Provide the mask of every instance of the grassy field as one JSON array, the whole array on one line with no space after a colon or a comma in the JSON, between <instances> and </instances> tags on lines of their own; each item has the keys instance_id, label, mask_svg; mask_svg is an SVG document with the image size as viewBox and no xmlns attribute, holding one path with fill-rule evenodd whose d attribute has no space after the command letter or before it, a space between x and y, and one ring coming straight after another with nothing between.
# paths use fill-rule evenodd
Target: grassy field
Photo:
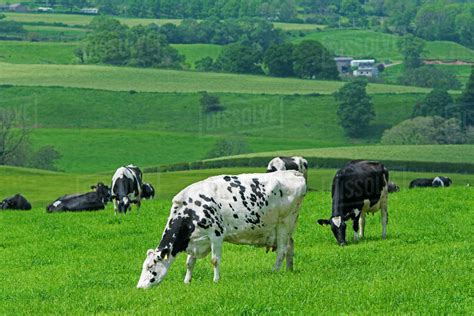
<instances>
[{"instance_id":1,"label":"grassy field","mask_svg":"<svg viewBox=\"0 0 474 316\"><path fill-rule=\"evenodd\" d=\"M437 162L447 162L472 163L474 160L474 145L400 145L386 146L379 145L375 146L367 146L309 149L282 151L241 155L232 157L280 156L298 155L306 157L333 158L362 159L391 160L416 161ZM224 159L231 157L225 157Z\"/></svg>"},{"instance_id":2,"label":"grassy field","mask_svg":"<svg viewBox=\"0 0 474 316\"><path fill-rule=\"evenodd\" d=\"M105 91L99 90L45 87L0 87L0 108L11 108L21 111L34 127L30 137L35 148L46 145L53 145L62 155L57 164L61 170L86 173L108 170L108 166L133 162L145 166L153 166L178 162L188 162L204 159L215 143L224 138L237 137L246 141L249 151L253 152L339 146L358 145L377 142L383 130L408 118L416 101L423 98L422 94L387 95L373 94L376 118L364 139L354 140L347 137L337 122L337 104L332 96L294 96L239 94L219 94L225 112L208 115L202 113L198 94L184 93L137 93Z\"/></svg>"},{"instance_id":3,"label":"grassy field","mask_svg":"<svg viewBox=\"0 0 474 316\"><path fill-rule=\"evenodd\" d=\"M56 86L86 88L120 91L126 91L133 90L147 92L197 92L202 91L215 92L285 94L308 94L312 93L331 94L340 88L345 83L334 81L326 81L306 80L290 78L276 78L264 76L241 75L218 73L210 73L156 69L148 69L87 65L28 65L0 63L0 84L7 84L37 86ZM430 89L394 85L368 84L368 93L426 93Z\"/></svg>"},{"instance_id":4,"label":"grassy field","mask_svg":"<svg viewBox=\"0 0 474 316\"><path fill-rule=\"evenodd\" d=\"M471 71L472 66L468 65L433 65L437 68L449 70L451 72L458 78L460 82L464 85L468 82ZM381 76L385 81L387 83L391 83L396 84L399 76L401 76L403 69L403 64L400 64L389 67L385 68L385 69Z\"/></svg>"},{"instance_id":5,"label":"grassy field","mask_svg":"<svg viewBox=\"0 0 474 316\"><path fill-rule=\"evenodd\" d=\"M406 190L391 195L389 202L390 217L387 240L381 240L379 214L367 218L366 239L356 244L349 239L349 246L338 247L330 231L315 224L316 219L329 217L330 210L330 192L310 192L304 201L295 235L295 273L270 273L276 256L259 248L226 244L223 253L220 284L213 284L209 257L197 262L192 285L183 285L185 255L179 256L164 282L153 290L143 291L135 289L146 250L157 246L170 206L168 192L176 192L186 184L215 173L231 174L254 170L234 169L145 175L145 180L158 186L159 200L145 202L139 214L134 211L119 224L113 218L111 206L105 211L73 214L45 214L44 205L64 192L68 193L75 188L82 191L97 179L110 178L110 174L99 176L75 176L1 167L3 178L22 188L37 205L32 212L1 212L0 228L4 237L0 243L0 252L5 261L1 270L0 314L32 314L63 313L72 314L109 313L213 313L217 311L228 314L303 313L351 314L356 313L440 313L469 314L473 313L471 264L473 239L471 232L474 220L467 210L474 208L472 188L460 185L473 178L453 175L455 187L444 189ZM315 170L310 173L310 182L328 182L335 170ZM393 174L396 182L423 174ZM7 194L5 186L0 186L0 194Z\"/></svg>"},{"instance_id":6,"label":"grassy field","mask_svg":"<svg viewBox=\"0 0 474 316\"><path fill-rule=\"evenodd\" d=\"M186 57L186 63L190 65L193 70L195 67L195 62L205 57L210 57L215 60L218 56L222 50L223 46L218 45L206 44L172 44L171 46L177 49L179 53Z\"/></svg>"},{"instance_id":7,"label":"grassy field","mask_svg":"<svg viewBox=\"0 0 474 316\"><path fill-rule=\"evenodd\" d=\"M304 37L295 39L295 43L303 40L310 39L317 40L321 42L339 56L350 56L356 58L365 58L369 57L376 58L383 63L386 60L401 60L403 56L398 52L397 43L398 37L393 35L367 30L327 30L329 31L315 32L309 34ZM426 42L426 47L427 53L425 57L428 59L457 60L474 61L474 51L453 42L436 41Z\"/></svg>"},{"instance_id":8,"label":"grassy field","mask_svg":"<svg viewBox=\"0 0 474 316\"><path fill-rule=\"evenodd\" d=\"M75 43L39 42L13 41L2 41L0 45L0 62L5 62L19 64L70 64L75 62L74 50L78 45Z\"/></svg>"},{"instance_id":9,"label":"grassy field","mask_svg":"<svg viewBox=\"0 0 474 316\"><path fill-rule=\"evenodd\" d=\"M32 23L36 22L51 23L63 23L70 26L87 26L95 16L63 14L49 14L41 13L43 14L20 13L6 13L7 20L12 20L20 22ZM177 25L181 23L182 19L155 19L133 18L119 18L115 17L128 26L145 25L153 23L159 25L170 23ZM285 30L310 30L323 29L325 25L313 24L291 23L274 23L275 27Z\"/></svg>"}]
</instances>

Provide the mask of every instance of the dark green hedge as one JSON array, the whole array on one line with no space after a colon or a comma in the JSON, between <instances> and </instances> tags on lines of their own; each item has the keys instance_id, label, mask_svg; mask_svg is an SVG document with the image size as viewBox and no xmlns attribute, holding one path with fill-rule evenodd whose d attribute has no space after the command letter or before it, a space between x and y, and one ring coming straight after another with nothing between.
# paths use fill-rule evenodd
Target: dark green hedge
<instances>
[{"instance_id":1,"label":"dark green hedge","mask_svg":"<svg viewBox=\"0 0 474 316\"><path fill-rule=\"evenodd\" d=\"M270 160L275 157L253 157L251 158L241 158L225 159L210 161L200 161L189 163L181 163L166 165L155 167L145 168L145 172L164 172L188 170L194 170L233 167L258 167L265 168ZM474 173L474 164L470 163L431 162L413 161L403 161L383 160L384 165L390 170L422 172L435 172L458 173ZM343 158L329 158L307 157L308 163L310 168L339 168L349 161L349 159Z\"/></svg>"}]
</instances>

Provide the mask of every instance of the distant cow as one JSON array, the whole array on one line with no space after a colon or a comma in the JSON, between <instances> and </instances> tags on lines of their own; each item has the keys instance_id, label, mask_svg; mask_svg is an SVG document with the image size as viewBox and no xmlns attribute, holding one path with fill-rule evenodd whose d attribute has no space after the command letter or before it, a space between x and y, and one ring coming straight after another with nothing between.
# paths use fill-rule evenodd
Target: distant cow
<instances>
[{"instance_id":1,"label":"distant cow","mask_svg":"<svg viewBox=\"0 0 474 316\"><path fill-rule=\"evenodd\" d=\"M27 200L26 198L19 194L15 194L15 195L9 198L4 199L1 203L0 205L0 209L5 210L31 210L31 205Z\"/></svg>"},{"instance_id":2,"label":"distant cow","mask_svg":"<svg viewBox=\"0 0 474 316\"><path fill-rule=\"evenodd\" d=\"M277 257L274 270L278 270L286 256L287 269L291 270L293 266L293 247L292 238L300 207L306 192L306 182L302 174L296 171L279 171L274 173L256 174L244 174L236 176L215 176L188 186L174 197L169 218L160 242L157 248L148 250L137 288L148 288L161 282L178 254L183 251L187 253L187 271L184 282L189 284L196 259L204 257L212 251L211 261L214 267L214 282L220 279L219 267L223 242L252 245L276 249Z\"/></svg>"},{"instance_id":3,"label":"distant cow","mask_svg":"<svg viewBox=\"0 0 474 316\"><path fill-rule=\"evenodd\" d=\"M141 199L150 199L154 197L155 193L153 186L142 182L142 172L137 166L129 165L117 169L112 179L112 185L111 189L112 193L112 197L114 204L115 213L125 213L131 209L131 205L132 203L137 205L137 210L139 210L141 203Z\"/></svg>"},{"instance_id":4,"label":"distant cow","mask_svg":"<svg viewBox=\"0 0 474 316\"><path fill-rule=\"evenodd\" d=\"M333 180L332 189L332 214L330 219L321 219L317 221L321 225L330 225L333 233L340 245L346 245L346 226L345 222L349 219L353 219L354 239L357 240L364 236L365 219L366 213L370 212L374 213L380 209L382 218L382 238L386 238L386 227L388 220L388 212L387 208L388 198L388 187L389 173L382 163L371 161L351 161L342 168L338 170Z\"/></svg>"},{"instance_id":5,"label":"distant cow","mask_svg":"<svg viewBox=\"0 0 474 316\"><path fill-rule=\"evenodd\" d=\"M388 182L388 193L392 193L399 192L400 190L400 188L396 183L392 182Z\"/></svg>"},{"instance_id":6,"label":"distant cow","mask_svg":"<svg viewBox=\"0 0 474 316\"><path fill-rule=\"evenodd\" d=\"M50 213L54 212L75 211L89 211L104 210L107 202L110 201L110 191L109 187L99 182L98 184L90 187L95 191L79 194L65 195L55 200L54 202L47 206L46 210Z\"/></svg>"},{"instance_id":7,"label":"distant cow","mask_svg":"<svg viewBox=\"0 0 474 316\"><path fill-rule=\"evenodd\" d=\"M267 173L272 172L286 170L295 170L301 172L307 180L307 174L308 164L307 160L302 157L298 156L292 157L277 157L272 159L269 163L267 167Z\"/></svg>"},{"instance_id":8,"label":"distant cow","mask_svg":"<svg viewBox=\"0 0 474 316\"><path fill-rule=\"evenodd\" d=\"M439 177L431 178L421 178L412 180L409 185L409 188L426 187L448 187L452 184L452 180L451 179L446 177L438 176Z\"/></svg>"}]
</instances>

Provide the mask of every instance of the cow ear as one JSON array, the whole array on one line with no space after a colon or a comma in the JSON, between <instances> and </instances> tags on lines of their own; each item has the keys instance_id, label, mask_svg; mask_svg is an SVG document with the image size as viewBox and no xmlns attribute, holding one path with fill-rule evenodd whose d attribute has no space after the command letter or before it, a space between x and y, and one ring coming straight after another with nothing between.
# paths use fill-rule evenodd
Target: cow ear
<instances>
[{"instance_id":1,"label":"cow ear","mask_svg":"<svg viewBox=\"0 0 474 316\"><path fill-rule=\"evenodd\" d=\"M330 220L326 219L319 219L317 222L318 224L322 226L326 225L330 225Z\"/></svg>"},{"instance_id":2,"label":"cow ear","mask_svg":"<svg viewBox=\"0 0 474 316\"><path fill-rule=\"evenodd\" d=\"M150 258L154 256L154 250L152 249L148 249L147 252L147 258Z\"/></svg>"}]
</instances>

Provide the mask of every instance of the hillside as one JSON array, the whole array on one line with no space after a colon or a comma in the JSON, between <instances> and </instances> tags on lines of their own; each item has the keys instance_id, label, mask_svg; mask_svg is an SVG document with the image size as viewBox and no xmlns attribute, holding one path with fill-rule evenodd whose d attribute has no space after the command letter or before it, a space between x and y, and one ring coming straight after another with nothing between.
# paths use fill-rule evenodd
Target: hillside
<instances>
[{"instance_id":1,"label":"hillside","mask_svg":"<svg viewBox=\"0 0 474 316\"><path fill-rule=\"evenodd\" d=\"M337 104L332 96L291 96L248 94L218 94L225 111L216 114L206 115L202 113L197 93L135 93L73 88L45 87L0 87L0 107L16 108L20 105L26 116L30 118L36 127L32 132L33 145L37 148L44 145L53 145L63 154L57 165L61 170L84 173L108 170L110 165L124 164L132 161L143 166L153 166L178 162L189 162L203 159L217 141L227 138L237 138L245 140L249 151L253 152L353 145L377 142L383 130L408 118L416 101L423 98L423 94L373 94L376 118L365 138L355 141L345 136L337 121Z\"/></svg>"},{"instance_id":2,"label":"hillside","mask_svg":"<svg viewBox=\"0 0 474 316\"><path fill-rule=\"evenodd\" d=\"M313 32L301 38L297 38L293 41L298 42L311 39L319 41L339 56L350 56L356 58L365 58L370 57L375 58L382 62L386 60L401 60L402 56L398 51L397 44L398 36L369 30L358 30L344 29L342 30L327 30L319 32ZM474 62L474 51L456 43L443 41L426 41L426 48L427 52L425 58L437 60L460 60Z\"/></svg>"},{"instance_id":3,"label":"hillside","mask_svg":"<svg viewBox=\"0 0 474 316\"><path fill-rule=\"evenodd\" d=\"M0 63L0 84L6 84L36 86L56 86L101 89L116 91L128 91L132 90L146 92L197 92L206 90L212 92L286 94L308 94L312 93L331 94L340 88L345 83L334 81L326 81L306 80L290 78L279 78L259 76L169 70L87 65L31 65ZM430 89L403 86L376 84L368 84L368 93L426 93Z\"/></svg>"},{"instance_id":4,"label":"hillside","mask_svg":"<svg viewBox=\"0 0 474 316\"><path fill-rule=\"evenodd\" d=\"M266 157L283 156L298 155L306 157L333 158L360 159L392 160L411 161L436 162L449 162L470 163L474 163L474 145L398 145L388 146L378 145L376 146L342 147L338 148L322 148L269 152L265 152L228 157L217 159L225 159L241 157Z\"/></svg>"}]
</instances>

